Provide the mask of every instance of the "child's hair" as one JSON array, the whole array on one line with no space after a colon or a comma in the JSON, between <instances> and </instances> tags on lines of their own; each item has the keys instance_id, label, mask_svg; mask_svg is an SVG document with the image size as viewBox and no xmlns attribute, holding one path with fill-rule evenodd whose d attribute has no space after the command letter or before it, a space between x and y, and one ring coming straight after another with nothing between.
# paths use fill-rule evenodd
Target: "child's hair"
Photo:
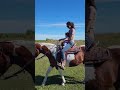
<instances>
[{"instance_id":1,"label":"child's hair","mask_svg":"<svg viewBox=\"0 0 120 90\"><path fill-rule=\"evenodd\" d=\"M74 23L69 21L65 24L68 25L69 25L73 28L75 28Z\"/></svg>"}]
</instances>

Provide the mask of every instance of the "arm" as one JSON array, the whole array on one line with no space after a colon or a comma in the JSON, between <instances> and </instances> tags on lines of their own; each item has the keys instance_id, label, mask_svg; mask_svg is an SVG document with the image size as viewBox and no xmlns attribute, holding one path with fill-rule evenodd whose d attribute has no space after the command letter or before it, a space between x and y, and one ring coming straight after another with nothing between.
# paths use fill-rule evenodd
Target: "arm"
<instances>
[{"instance_id":1,"label":"arm","mask_svg":"<svg viewBox=\"0 0 120 90\"><path fill-rule=\"evenodd\" d=\"M59 39L59 41L64 40L68 40L68 38L61 38L63 39Z\"/></svg>"}]
</instances>

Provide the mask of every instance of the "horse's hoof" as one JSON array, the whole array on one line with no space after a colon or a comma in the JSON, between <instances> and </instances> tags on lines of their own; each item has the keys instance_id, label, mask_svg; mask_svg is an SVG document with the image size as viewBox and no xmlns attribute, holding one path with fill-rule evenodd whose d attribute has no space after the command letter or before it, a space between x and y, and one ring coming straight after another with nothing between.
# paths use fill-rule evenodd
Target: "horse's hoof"
<instances>
[{"instance_id":1,"label":"horse's hoof","mask_svg":"<svg viewBox=\"0 0 120 90\"><path fill-rule=\"evenodd\" d=\"M65 86L65 83L62 83L62 86Z\"/></svg>"}]
</instances>

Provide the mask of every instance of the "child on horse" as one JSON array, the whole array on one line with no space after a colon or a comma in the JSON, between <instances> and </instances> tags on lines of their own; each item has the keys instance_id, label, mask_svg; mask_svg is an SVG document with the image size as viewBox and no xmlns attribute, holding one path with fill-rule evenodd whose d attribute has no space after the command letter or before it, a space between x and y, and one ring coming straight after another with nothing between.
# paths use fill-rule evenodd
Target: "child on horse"
<instances>
[{"instance_id":1,"label":"child on horse","mask_svg":"<svg viewBox=\"0 0 120 90\"><path fill-rule=\"evenodd\" d=\"M66 34L65 32L66 36L66 38L60 39L59 40L59 41L63 40L64 45L65 44L62 50L62 64L60 65L59 63L58 67L59 65L61 69L64 69L66 61L65 54L65 52L71 48L74 44L75 30L74 23L69 21L66 23L66 25L69 30Z\"/></svg>"}]
</instances>

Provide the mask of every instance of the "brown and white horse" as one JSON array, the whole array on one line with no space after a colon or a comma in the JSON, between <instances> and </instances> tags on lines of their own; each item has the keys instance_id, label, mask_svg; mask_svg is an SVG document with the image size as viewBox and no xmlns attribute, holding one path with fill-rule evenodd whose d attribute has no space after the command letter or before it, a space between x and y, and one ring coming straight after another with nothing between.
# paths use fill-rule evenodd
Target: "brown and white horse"
<instances>
[{"instance_id":1,"label":"brown and white horse","mask_svg":"<svg viewBox=\"0 0 120 90\"><path fill-rule=\"evenodd\" d=\"M29 72L31 75L34 81L35 80L35 76L34 72L35 74L34 70L35 72L34 68L35 70L34 58L32 54L29 49L24 46L16 44L13 42L9 42L3 41L5 42L0 42L0 48L2 53L3 53L11 59L6 61L8 62L7 63L11 64L9 65L15 64L19 65L22 69L28 62L29 64L30 65L26 66L25 70Z\"/></svg>"},{"instance_id":2,"label":"brown and white horse","mask_svg":"<svg viewBox=\"0 0 120 90\"><path fill-rule=\"evenodd\" d=\"M42 85L46 85L45 84L47 80L48 75L53 68L53 67L57 67L56 68L59 72L60 76L61 74L62 79L63 83L62 81L62 85L65 85L66 82L64 77L62 73L62 70L58 67L57 62L59 62L59 60L56 60L60 58L57 58L58 49L57 51L58 47L54 44L50 44L46 43L43 45L42 45L38 43L35 44L36 50L36 56L40 53L45 54L48 58L50 63L50 67L49 65L47 72L46 71L46 75L42 83ZM78 65L82 63L84 59L84 45L82 46L81 44L81 47L78 47L80 51L76 52L78 53L73 53L67 54L66 66L71 67L77 66ZM59 53L58 55L60 55Z\"/></svg>"},{"instance_id":3,"label":"brown and white horse","mask_svg":"<svg viewBox=\"0 0 120 90\"><path fill-rule=\"evenodd\" d=\"M94 73L94 77L93 80L91 77L91 80L88 80L87 84L86 82L86 90L92 90L90 89L95 90L118 90L120 89L119 84L120 86L120 76L119 78L120 74L120 59L119 61L120 57L120 45L119 47L117 46L112 46L108 47L108 49L111 55L112 59L104 61L103 63L94 64L93 67L90 68L94 68L94 72L93 71L92 78ZM92 71L89 70L88 73L90 74Z\"/></svg>"}]
</instances>

